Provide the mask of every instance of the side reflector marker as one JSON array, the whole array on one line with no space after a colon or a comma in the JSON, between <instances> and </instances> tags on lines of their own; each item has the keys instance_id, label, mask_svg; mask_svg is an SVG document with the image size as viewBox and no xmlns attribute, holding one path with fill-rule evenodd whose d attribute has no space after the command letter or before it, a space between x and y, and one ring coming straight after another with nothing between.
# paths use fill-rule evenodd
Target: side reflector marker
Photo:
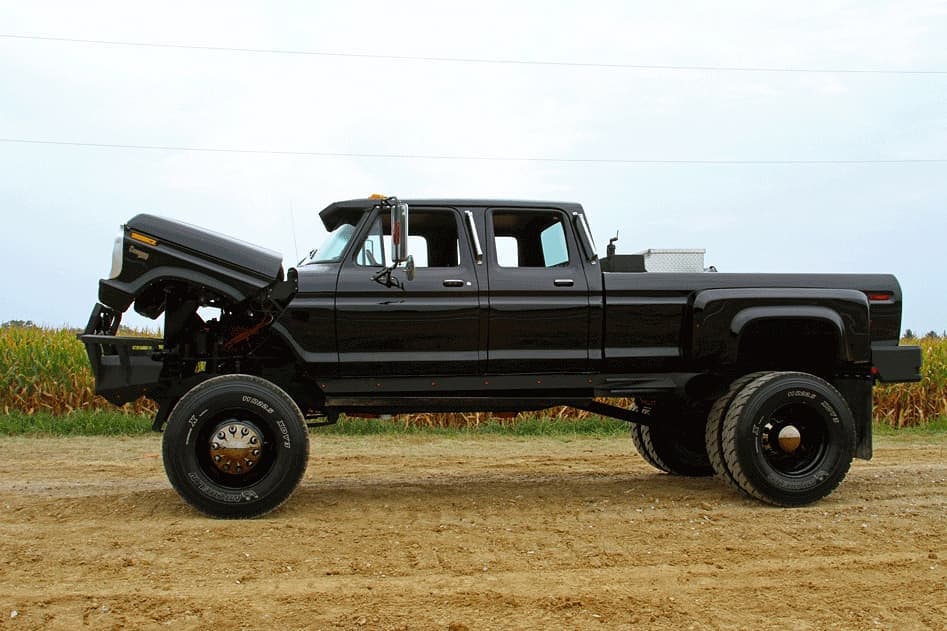
<instances>
[{"instance_id":1,"label":"side reflector marker","mask_svg":"<svg viewBox=\"0 0 947 631\"><path fill-rule=\"evenodd\" d=\"M134 240L153 246L157 245L157 240L153 238L143 234L134 231L130 233L129 237Z\"/></svg>"}]
</instances>

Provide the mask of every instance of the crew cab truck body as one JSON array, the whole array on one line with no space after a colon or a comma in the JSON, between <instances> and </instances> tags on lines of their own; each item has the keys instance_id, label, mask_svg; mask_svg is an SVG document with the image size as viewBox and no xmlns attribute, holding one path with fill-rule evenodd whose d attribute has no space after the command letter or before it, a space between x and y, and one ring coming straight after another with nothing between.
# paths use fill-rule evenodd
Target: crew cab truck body
<instances>
[{"instance_id":1,"label":"crew cab truck body","mask_svg":"<svg viewBox=\"0 0 947 631\"><path fill-rule=\"evenodd\" d=\"M164 430L164 462L170 481L185 500L208 515L243 518L267 513L287 499L304 473L308 451L308 426L334 422L340 415L440 411L514 412L566 405L630 421L635 447L652 466L677 475L716 475L739 491L773 504L791 506L817 501L839 485L854 457L871 458L871 391L875 382L919 381L920 349L900 345L901 289L893 275L650 273L635 255L598 257L582 206L570 203L444 199L401 202L393 197L335 202L320 213L329 235L325 244L284 275L280 255L192 226L144 214L130 220L115 243L111 277L100 281L99 299L83 336L100 394L118 405L144 395L160 404L153 427ZM164 317L164 339L115 337L122 313L132 306L145 317ZM634 400L631 407L614 406L613 399Z\"/></svg>"}]
</instances>

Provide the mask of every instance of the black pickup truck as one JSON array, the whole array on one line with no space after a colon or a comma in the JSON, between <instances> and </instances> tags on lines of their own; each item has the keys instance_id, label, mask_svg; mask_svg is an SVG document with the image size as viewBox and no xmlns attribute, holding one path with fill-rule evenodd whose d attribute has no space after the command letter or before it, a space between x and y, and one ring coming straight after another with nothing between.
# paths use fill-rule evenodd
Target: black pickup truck
<instances>
[{"instance_id":1,"label":"black pickup truck","mask_svg":"<svg viewBox=\"0 0 947 631\"><path fill-rule=\"evenodd\" d=\"M689 476L714 475L742 493L781 506L804 505L826 496L843 480L854 457L871 458L871 391L876 382L918 381L922 354L917 347L899 346L902 290L893 275L728 274L711 271L649 272L643 254L598 256L582 206L572 203L449 199L408 201L377 197L332 203L319 214L329 234L323 245L286 273L278 254L183 223L141 213L127 222L115 242L111 275L100 281L98 301L83 335L99 393L117 405L145 395L159 404L153 428L164 431L162 456L169 479L182 498L202 512L216 517L252 517L273 510L289 497L303 475L308 460L308 426L335 422L340 413L368 415L439 411L517 412L566 405L631 422L633 442L644 459L666 473ZM130 307L153 320L164 314L163 339L116 336L122 313Z\"/></svg>"}]
</instances>

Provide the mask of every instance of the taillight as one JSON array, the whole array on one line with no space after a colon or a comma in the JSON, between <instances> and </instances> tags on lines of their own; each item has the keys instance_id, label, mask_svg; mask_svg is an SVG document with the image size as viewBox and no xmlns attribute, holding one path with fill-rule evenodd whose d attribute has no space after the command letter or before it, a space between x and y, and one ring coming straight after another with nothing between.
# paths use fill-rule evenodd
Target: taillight
<instances>
[{"instance_id":1,"label":"taillight","mask_svg":"<svg viewBox=\"0 0 947 631\"><path fill-rule=\"evenodd\" d=\"M885 302L891 300L893 296L893 293L889 291L868 291L870 292L865 292L870 302Z\"/></svg>"}]
</instances>

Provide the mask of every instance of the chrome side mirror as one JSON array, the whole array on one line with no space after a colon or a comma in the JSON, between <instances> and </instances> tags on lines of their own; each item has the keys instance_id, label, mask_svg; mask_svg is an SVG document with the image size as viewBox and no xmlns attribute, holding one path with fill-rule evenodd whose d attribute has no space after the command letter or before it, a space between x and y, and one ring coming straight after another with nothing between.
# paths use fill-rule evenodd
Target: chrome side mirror
<instances>
[{"instance_id":1,"label":"chrome side mirror","mask_svg":"<svg viewBox=\"0 0 947 631\"><path fill-rule=\"evenodd\" d=\"M391 207L392 260L395 265L409 259L408 250L408 235L409 229L408 204L397 200Z\"/></svg>"}]
</instances>

